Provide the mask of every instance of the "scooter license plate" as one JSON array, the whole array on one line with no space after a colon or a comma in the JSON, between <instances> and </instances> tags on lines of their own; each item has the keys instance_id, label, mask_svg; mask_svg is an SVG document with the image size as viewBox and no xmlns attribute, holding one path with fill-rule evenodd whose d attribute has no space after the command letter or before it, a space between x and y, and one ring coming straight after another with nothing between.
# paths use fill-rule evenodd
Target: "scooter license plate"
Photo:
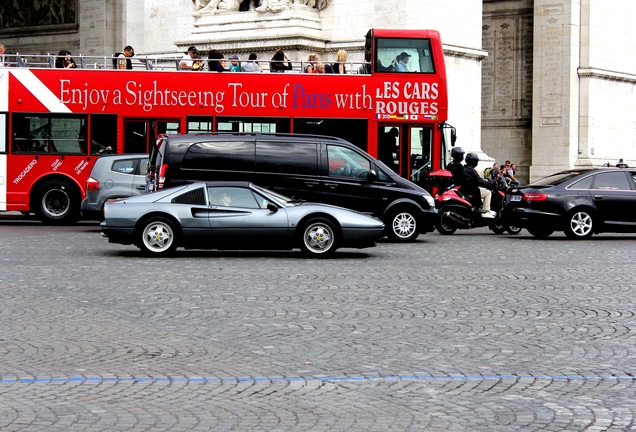
<instances>
[{"instance_id":1,"label":"scooter license plate","mask_svg":"<svg viewBox=\"0 0 636 432\"><path fill-rule=\"evenodd\" d=\"M522 196L520 195L511 195L509 201L512 202L516 202L521 201Z\"/></svg>"}]
</instances>

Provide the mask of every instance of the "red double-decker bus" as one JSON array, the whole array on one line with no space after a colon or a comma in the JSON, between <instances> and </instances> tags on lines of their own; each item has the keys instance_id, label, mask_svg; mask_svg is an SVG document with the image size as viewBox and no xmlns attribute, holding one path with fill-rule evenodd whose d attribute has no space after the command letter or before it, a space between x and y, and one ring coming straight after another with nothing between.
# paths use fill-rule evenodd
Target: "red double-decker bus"
<instances>
[{"instance_id":1,"label":"red double-decker bus","mask_svg":"<svg viewBox=\"0 0 636 432\"><path fill-rule=\"evenodd\" d=\"M266 73L249 73L176 71L176 60L152 58L135 59L138 70L112 70L112 58L98 60L82 57L77 69L54 69L53 58L32 61L23 56L13 58L13 66L0 68L0 210L36 213L42 221L49 223L69 223L79 218L79 208L88 176L95 160L102 152L125 153L148 152L156 137L161 134L231 131L245 133L300 133L337 136L349 141L386 163L397 173L416 182L421 181L427 172L444 166L446 154L444 135L447 117L447 83L442 45L439 32L428 30L387 30L373 29L366 34L365 63L346 63L347 74L302 74L302 63L293 64L295 70L284 73L268 73L269 62L260 62ZM5 56L5 63L11 63L10 56Z\"/></svg>"}]
</instances>

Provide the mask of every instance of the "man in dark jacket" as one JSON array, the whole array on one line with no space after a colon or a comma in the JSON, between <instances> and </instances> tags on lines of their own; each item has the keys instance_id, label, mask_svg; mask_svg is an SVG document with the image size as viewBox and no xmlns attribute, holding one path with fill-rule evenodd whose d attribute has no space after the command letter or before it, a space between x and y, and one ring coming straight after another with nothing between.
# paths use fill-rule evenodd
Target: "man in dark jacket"
<instances>
[{"instance_id":1,"label":"man in dark jacket","mask_svg":"<svg viewBox=\"0 0 636 432\"><path fill-rule=\"evenodd\" d=\"M451 172L453 179L453 183L458 186L463 186L466 182L464 172L464 166L460 163L463 161L465 152L462 147L452 147L451 154L452 162L446 165L445 169Z\"/></svg>"},{"instance_id":2,"label":"man in dark jacket","mask_svg":"<svg viewBox=\"0 0 636 432\"><path fill-rule=\"evenodd\" d=\"M490 211L490 205L492 193L488 188L493 184L493 181L485 180L475 169L479 161L478 155L474 153L468 153L466 156L466 163L464 167L464 174L467 182L468 194L473 194L481 197L482 205L482 217L487 218L494 218L497 213Z\"/></svg>"}]
</instances>

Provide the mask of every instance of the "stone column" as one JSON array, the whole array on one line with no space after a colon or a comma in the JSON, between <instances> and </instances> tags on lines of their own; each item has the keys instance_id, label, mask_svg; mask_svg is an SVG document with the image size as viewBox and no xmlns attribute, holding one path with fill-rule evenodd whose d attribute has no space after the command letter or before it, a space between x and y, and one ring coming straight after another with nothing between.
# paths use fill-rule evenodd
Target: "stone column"
<instances>
[{"instance_id":1,"label":"stone column","mask_svg":"<svg viewBox=\"0 0 636 432\"><path fill-rule=\"evenodd\" d=\"M122 47L118 46L115 35L121 34L122 27L121 8L115 5L119 2L114 2L99 0L82 0L79 4L80 42L80 52L85 55L90 56L98 56L111 55L115 52L120 51Z\"/></svg>"},{"instance_id":2,"label":"stone column","mask_svg":"<svg viewBox=\"0 0 636 432\"><path fill-rule=\"evenodd\" d=\"M534 4L534 65L532 143L533 152L530 173L530 181L573 166L577 160L579 136L579 87L577 68L579 64L580 26L580 2L573 0L536 0Z\"/></svg>"}]
</instances>

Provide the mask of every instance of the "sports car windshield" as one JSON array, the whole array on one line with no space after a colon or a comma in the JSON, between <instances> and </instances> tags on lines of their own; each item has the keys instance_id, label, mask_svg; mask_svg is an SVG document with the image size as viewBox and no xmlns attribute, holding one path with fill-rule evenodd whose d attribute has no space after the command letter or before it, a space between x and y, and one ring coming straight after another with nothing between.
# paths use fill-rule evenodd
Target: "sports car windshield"
<instances>
[{"instance_id":1,"label":"sports car windshield","mask_svg":"<svg viewBox=\"0 0 636 432\"><path fill-rule=\"evenodd\" d=\"M582 174L582 172L568 172L564 173L560 173L556 174L540 179L529 185L530 187L535 186L555 186Z\"/></svg>"},{"instance_id":2,"label":"sports car windshield","mask_svg":"<svg viewBox=\"0 0 636 432\"><path fill-rule=\"evenodd\" d=\"M295 200L286 196L275 192L270 190L256 185L252 185L254 189L265 194L267 194L276 198L282 202L286 203L293 202L298 202L298 200Z\"/></svg>"}]
</instances>

